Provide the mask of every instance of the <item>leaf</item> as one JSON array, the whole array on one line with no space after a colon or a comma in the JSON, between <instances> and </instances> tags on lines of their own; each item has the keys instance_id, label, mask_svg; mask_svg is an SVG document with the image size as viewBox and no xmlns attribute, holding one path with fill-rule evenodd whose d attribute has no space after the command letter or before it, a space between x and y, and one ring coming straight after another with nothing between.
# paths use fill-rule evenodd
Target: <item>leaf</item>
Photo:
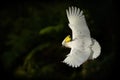
<instances>
[{"instance_id":1,"label":"leaf","mask_svg":"<svg viewBox=\"0 0 120 80\"><path fill-rule=\"evenodd\" d=\"M54 26L50 26L46 27L41 30L40 30L39 34L44 35L45 34L49 34L53 32L60 32L58 31L62 30L63 25L61 24Z\"/></svg>"}]
</instances>

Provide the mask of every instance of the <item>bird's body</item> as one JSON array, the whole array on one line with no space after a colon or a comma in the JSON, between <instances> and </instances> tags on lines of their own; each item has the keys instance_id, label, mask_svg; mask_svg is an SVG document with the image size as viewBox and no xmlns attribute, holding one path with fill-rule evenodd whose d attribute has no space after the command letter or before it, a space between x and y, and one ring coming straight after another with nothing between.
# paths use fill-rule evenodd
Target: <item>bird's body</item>
<instances>
[{"instance_id":1,"label":"bird's body","mask_svg":"<svg viewBox=\"0 0 120 80\"><path fill-rule=\"evenodd\" d=\"M75 7L71 7L71 9L69 6L69 10L65 11L67 12L67 16L69 21L69 27L71 28L72 32L72 40L68 38L70 38L71 37L67 37L63 40L62 45L64 45L66 47L71 48L71 50L69 54L67 56L63 62L73 67L78 67L83 63L89 59L93 59L98 57L100 53L100 49L101 49L99 44L95 39L91 38L90 33L90 32L86 23L85 18L82 11L80 11L80 9Z\"/></svg>"}]
</instances>

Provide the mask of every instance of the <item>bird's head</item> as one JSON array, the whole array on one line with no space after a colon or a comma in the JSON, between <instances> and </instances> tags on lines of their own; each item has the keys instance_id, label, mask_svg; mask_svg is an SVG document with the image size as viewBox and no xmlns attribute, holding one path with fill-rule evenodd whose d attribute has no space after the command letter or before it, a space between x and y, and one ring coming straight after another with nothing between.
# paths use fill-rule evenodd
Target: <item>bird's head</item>
<instances>
[{"instance_id":1,"label":"bird's head","mask_svg":"<svg viewBox=\"0 0 120 80\"><path fill-rule=\"evenodd\" d=\"M69 34L67 37L66 36L62 43L63 46L67 47L69 47L65 44L71 41L71 38Z\"/></svg>"}]
</instances>

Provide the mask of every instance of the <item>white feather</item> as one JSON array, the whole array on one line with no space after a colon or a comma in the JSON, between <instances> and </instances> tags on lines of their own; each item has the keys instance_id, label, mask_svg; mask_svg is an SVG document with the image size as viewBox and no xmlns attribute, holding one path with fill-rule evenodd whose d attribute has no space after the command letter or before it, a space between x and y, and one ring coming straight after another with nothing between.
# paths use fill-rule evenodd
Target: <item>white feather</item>
<instances>
[{"instance_id":1,"label":"white feather","mask_svg":"<svg viewBox=\"0 0 120 80\"><path fill-rule=\"evenodd\" d=\"M71 51L69 55L67 55L67 56L63 62L68 64L69 65L73 67L78 67L84 62L88 59L89 55L90 54L84 51L82 51L75 49L71 49Z\"/></svg>"},{"instance_id":2,"label":"white feather","mask_svg":"<svg viewBox=\"0 0 120 80\"><path fill-rule=\"evenodd\" d=\"M65 40L63 40L62 45L66 46L67 47L71 48L71 50L69 54L67 56L63 62L69 65L70 66L74 67L78 67L82 64L89 59L93 59L98 57L100 54L101 48L98 42L94 39L90 37L90 32L88 28L87 24L85 20L85 18L83 14L83 11L80 11L80 9L75 7L69 7L68 11L67 9L66 11L69 23L69 27L71 28L72 32L72 41L65 43Z\"/></svg>"},{"instance_id":3,"label":"white feather","mask_svg":"<svg viewBox=\"0 0 120 80\"><path fill-rule=\"evenodd\" d=\"M69 6L69 10L66 10L68 19L69 21L69 27L70 27L72 31L72 36L74 40L76 37L86 36L84 37L90 37L90 32L88 28L87 24L85 20L85 18L83 14L83 11L80 11L80 9L75 7L70 8Z\"/></svg>"},{"instance_id":4,"label":"white feather","mask_svg":"<svg viewBox=\"0 0 120 80\"><path fill-rule=\"evenodd\" d=\"M96 58L100 55L101 51L101 49L100 45L96 40L92 38L93 44L92 42L91 48L93 52L93 54L91 53L92 54L91 59L95 59Z\"/></svg>"}]
</instances>

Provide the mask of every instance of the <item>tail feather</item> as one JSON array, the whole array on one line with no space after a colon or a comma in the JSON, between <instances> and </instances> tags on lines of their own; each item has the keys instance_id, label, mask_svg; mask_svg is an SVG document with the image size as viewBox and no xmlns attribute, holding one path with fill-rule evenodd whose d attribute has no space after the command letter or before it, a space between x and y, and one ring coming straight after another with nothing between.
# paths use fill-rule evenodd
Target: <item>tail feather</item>
<instances>
[{"instance_id":1,"label":"tail feather","mask_svg":"<svg viewBox=\"0 0 120 80\"><path fill-rule=\"evenodd\" d=\"M100 55L101 51L101 49L100 45L96 40L92 38L92 41L93 43L91 47L92 51L91 55L92 53L91 59L95 59L96 58Z\"/></svg>"}]
</instances>

